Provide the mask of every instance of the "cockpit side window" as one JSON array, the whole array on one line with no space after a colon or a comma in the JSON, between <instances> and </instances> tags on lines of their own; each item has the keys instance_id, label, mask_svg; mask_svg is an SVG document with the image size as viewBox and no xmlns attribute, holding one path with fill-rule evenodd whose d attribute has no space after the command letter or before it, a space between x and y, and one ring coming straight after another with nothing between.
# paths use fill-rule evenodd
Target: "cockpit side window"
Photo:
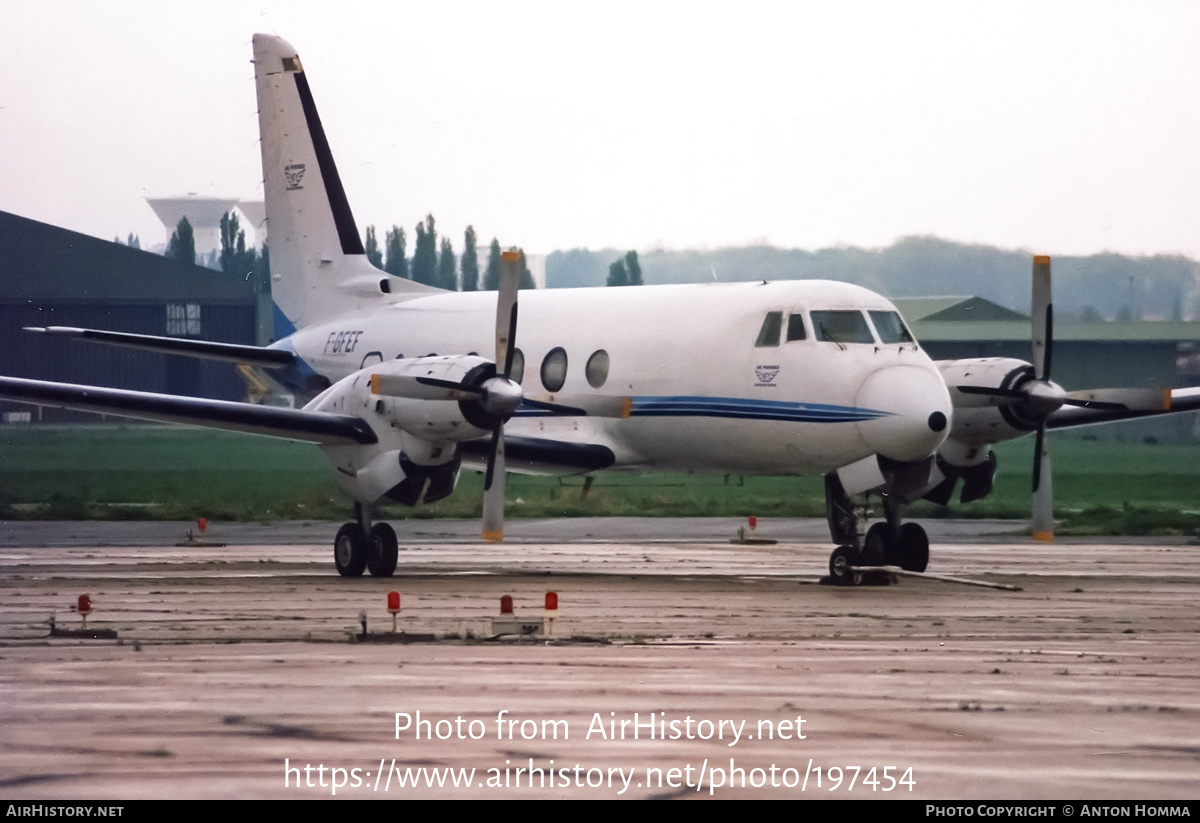
<instances>
[{"instance_id":1,"label":"cockpit side window","mask_svg":"<svg viewBox=\"0 0 1200 823\"><path fill-rule=\"evenodd\" d=\"M788 319L786 338L787 342L797 341L806 339L806 334L803 317L800 313L792 313Z\"/></svg>"},{"instance_id":2,"label":"cockpit side window","mask_svg":"<svg viewBox=\"0 0 1200 823\"><path fill-rule=\"evenodd\" d=\"M870 311L869 313L880 339L884 344L907 343L915 343L914 339L904 324L903 320L897 312L889 311Z\"/></svg>"},{"instance_id":3,"label":"cockpit side window","mask_svg":"<svg viewBox=\"0 0 1200 823\"><path fill-rule=\"evenodd\" d=\"M862 312L857 310L829 310L811 312L815 336L817 340L839 343L874 343L875 340Z\"/></svg>"},{"instance_id":4,"label":"cockpit side window","mask_svg":"<svg viewBox=\"0 0 1200 823\"><path fill-rule=\"evenodd\" d=\"M780 343L780 337L782 325L782 312L777 311L767 313L759 332L755 345L757 347L778 347Z\"/></svg>"}]
</instances>

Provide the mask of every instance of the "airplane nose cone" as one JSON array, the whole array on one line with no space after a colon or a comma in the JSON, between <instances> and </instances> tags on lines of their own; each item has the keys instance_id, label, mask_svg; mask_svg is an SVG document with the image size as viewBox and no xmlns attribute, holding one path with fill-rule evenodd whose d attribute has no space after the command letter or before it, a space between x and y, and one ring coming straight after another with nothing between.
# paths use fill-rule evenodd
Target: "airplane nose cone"
<instances>
[{"instance_id":1,"label":"airplane nose cone","mask_svg":"<svg viewBox=\"0 0 1200 823\"><path fill-rule=\"evenodd\" d=\"M875 452L893 460L908 462L925 458L933 454L949 434L952 408L948 392L940 375L935 370L914 365L889 367L871 373L861 385L856 397L856 406L881 413L878 418L857 422L858 430L864 442Z\"/></svg>"}]
</instances>

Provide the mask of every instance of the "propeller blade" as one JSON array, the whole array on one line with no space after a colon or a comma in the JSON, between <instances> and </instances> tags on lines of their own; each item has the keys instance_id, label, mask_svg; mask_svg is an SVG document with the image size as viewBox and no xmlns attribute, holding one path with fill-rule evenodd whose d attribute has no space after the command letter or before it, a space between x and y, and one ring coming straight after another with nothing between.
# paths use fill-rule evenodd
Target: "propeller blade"
<instances>
[{"instance_id":1,"label":"propeller blade","mask_svg":"<svg viewBox=\"0 0 1200 823\"><path fill-rule=\"evenodd\" d=\"M1170 409L1171 394L1169 390L1165 391L1154 389L1116 388L1114 389L1096 389L1068 392L1064 400L1065 404L1079 407L1121 411L1164 411Z\"/></svg>"},{"instance_id":2,"label":"propeller blade","mask_svg":"<svg viewBox=\"0 0 1200 823\"><path fill-rule=\"evenodd\" d=\"M1034 540L1040 542L1053 542L1053 500L1051 462L1049 453L1045 448L1045 426L1038 428L1035 442L1032 514L1031 528Z\"/></svg>"},{"instance_id":3,"label":"propeller blade","mask_svg":"<svg viewBox=\"0 0 1200 823\"><path fill-rule=\"evenodd\" d=\"M515 347L521 254L515 250L502 253L496 320L496 373L509 381ZM482 539L499 542L503 540L506 468L505 464L503 422L502 417L494 426L491 452L487 465L483 506ZM510 384L517 392L511 396L514 410L519 404L520 396L519 386Z\"/></svg>"},{"instance_id":4,"label":"propeller blade","mask_svg":"<svg viewBox=\"0 0 1200 823\"><path fill-rule=\"evenodd\" d=\"M1044 451L1044 441L1045 429L1043 425L1037 429L1033 459L1032 491L1035 495L1038 492L1041 480L1041 464Z\"/></svg>"},{"instance_id":5,"label":"propeller blade","mask_svg":"<svg viewBox=\"0 0 1200 823\"><path fill-rule=\"evenodd\" d=\"M505 496L505 466L503 424L497 424L493 432L492 451L489 456L485 478L485 489L483 501L482 539L498 542L503 541L503 531Z\"/></svg>"},{"instance_id":6,"label":"propeller blade","mask_svg":"<svg viewBox=\"0 0 1200 823\"><path fill-rule=\"evenodd\" d=\"M401 375L372 374L371 379L371 392L377 395L413 399L458 401L463 400L478 399L480 395L479 390L463 386L459 383L435 378Z\"/></svg>"},{"instance_id":7,"label":"propeller blade","mask_svg":"<svg viewBox=\"0 0 1200 823\"><path fill-rule=\"evenodd\" d=\"M982 396L992 398L994 402L990 404L996 406L1003 405L1011 405L1028 399L1028 392L1023 390L1005 389L982 386L960 386L951 387L963 394Z\"/></svg>"},{"instance_id":8,"label":"propeller blade","mask_svg":"<svg viewBox=\"0 0 1200 823\"><path fill-rule=\"evenodd\" d=\"M520 253L516 251L505 251L502 255L497 303L495 360L497 373L507 378L511 367L515 345L518 293L520 278Z\"/></svg>"},{"instance_id":9,"label":"propeller blade","mask_svg":"<svg viewBox=\"0 0 1200 823\"><path fill-rule=\"evenodd\" d=\"M1053 341L1053 313L1051 283L1051 262L1049 256L1037 255L1033 260L1032 307L1031 311L1033 360L1036 380L1050 381Z\"/></svg>"},{"instance_id":10,"label":"propeller blade","mask_svg":"<svg viewBox=\"0 0 1200 823\"><path fill-rule=\"evenodd\" d=\"M536 400L526 397L523 401L523 408L546 412L551 415L574 416L588 416L612 418L627 418L631 416L632 408L632 397L624 397L566 395L559 395L555 401Z\"/></svg>"}]
</instances>

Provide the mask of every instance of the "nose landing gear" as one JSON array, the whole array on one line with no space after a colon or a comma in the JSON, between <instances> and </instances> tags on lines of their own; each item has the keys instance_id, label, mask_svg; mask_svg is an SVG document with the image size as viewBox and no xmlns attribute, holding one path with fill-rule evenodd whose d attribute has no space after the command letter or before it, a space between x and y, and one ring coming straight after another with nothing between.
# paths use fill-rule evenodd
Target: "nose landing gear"
<instances>
[{"instance_id":1,"label":"nose landing gear","mask_svg":"<svg viewBox=\"0 0 1200 823\"><path fill-rule=\"evenodd\" d=\"M874 523L863 535L867 514L866 505L857 505L845 491L835 472L826 475L827 516L833 541L839 544L829 558L829 581L836 585L861 585L878 576L866 574L885 566L898 566L906 571L924 572L929 564L929 542L925 530L916 523L900 523L900 504L888 495L882 495L886 521Z\"/></svg>"}]
</instances>

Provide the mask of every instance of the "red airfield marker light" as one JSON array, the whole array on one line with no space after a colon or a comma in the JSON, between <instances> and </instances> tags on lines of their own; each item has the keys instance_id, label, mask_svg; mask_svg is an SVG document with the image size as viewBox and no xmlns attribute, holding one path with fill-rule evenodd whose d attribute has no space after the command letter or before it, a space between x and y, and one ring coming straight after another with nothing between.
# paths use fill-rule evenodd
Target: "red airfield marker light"
<instances>
[{"instance_id":1,"label":"red airfield marker light","mask_svg":"<svg viewBox=\"0 0 1200 823\"><path fill-rule=\"evenodd\" d=\"M389 591L387 597L387 609L393 618L393 633L397 632L397 616L401 610L401 600L399 591Z\"/></svg>"},{"instance_id":2,"label":"red airfield marker light","mask_svg":"<svg viewBox=\"0 0 1200 823\"><path fill-rule=\"evenodd\" d=\"M503 635L514 635L525 637L540 635L544 633L545 618L518 618L514 612L514 598L508 594L501 597L500 614L491 620L492 634L496 637ZM557 596L552 593L548 597Z\"/></svg>"},{"instance_id":3,"label":"red airfield marker light","mask_svg":"<svg viewBox=\"0 0 1200 823\"><path fill-rule=\"evenodd\" d=\"M558 605L558 596L556 592L546 592L544 599L545 616L547 624L546 634L550 636L553 632L553 622L557 615Z\"/></svg>"},{"instance_id":4,"label":"red airfield marker light","mask_svg":"<svg viewBox=\"0 0 1200 823\"><path fill-rule=\"evenodd\" d=\"M77 606L77 612L83 617L83 626L86 627L86 617L92 613L92 607L90 597L88 594L82 594L78 597Z\"/></svg>"},{"instance_id":5,"label":"red airfield marker light","mask_svg":"<svg viewBox=\"0 0 1200 823\"><path fill-rule=\"evenodd\" d=\"M772 539L757 537L757 529L758 521L755 515L748 516L746 525L737 527L737 533L735 538L731 538L730 542L739 545L767 545L777 543Z\"/></svg>"}]
</instances>

